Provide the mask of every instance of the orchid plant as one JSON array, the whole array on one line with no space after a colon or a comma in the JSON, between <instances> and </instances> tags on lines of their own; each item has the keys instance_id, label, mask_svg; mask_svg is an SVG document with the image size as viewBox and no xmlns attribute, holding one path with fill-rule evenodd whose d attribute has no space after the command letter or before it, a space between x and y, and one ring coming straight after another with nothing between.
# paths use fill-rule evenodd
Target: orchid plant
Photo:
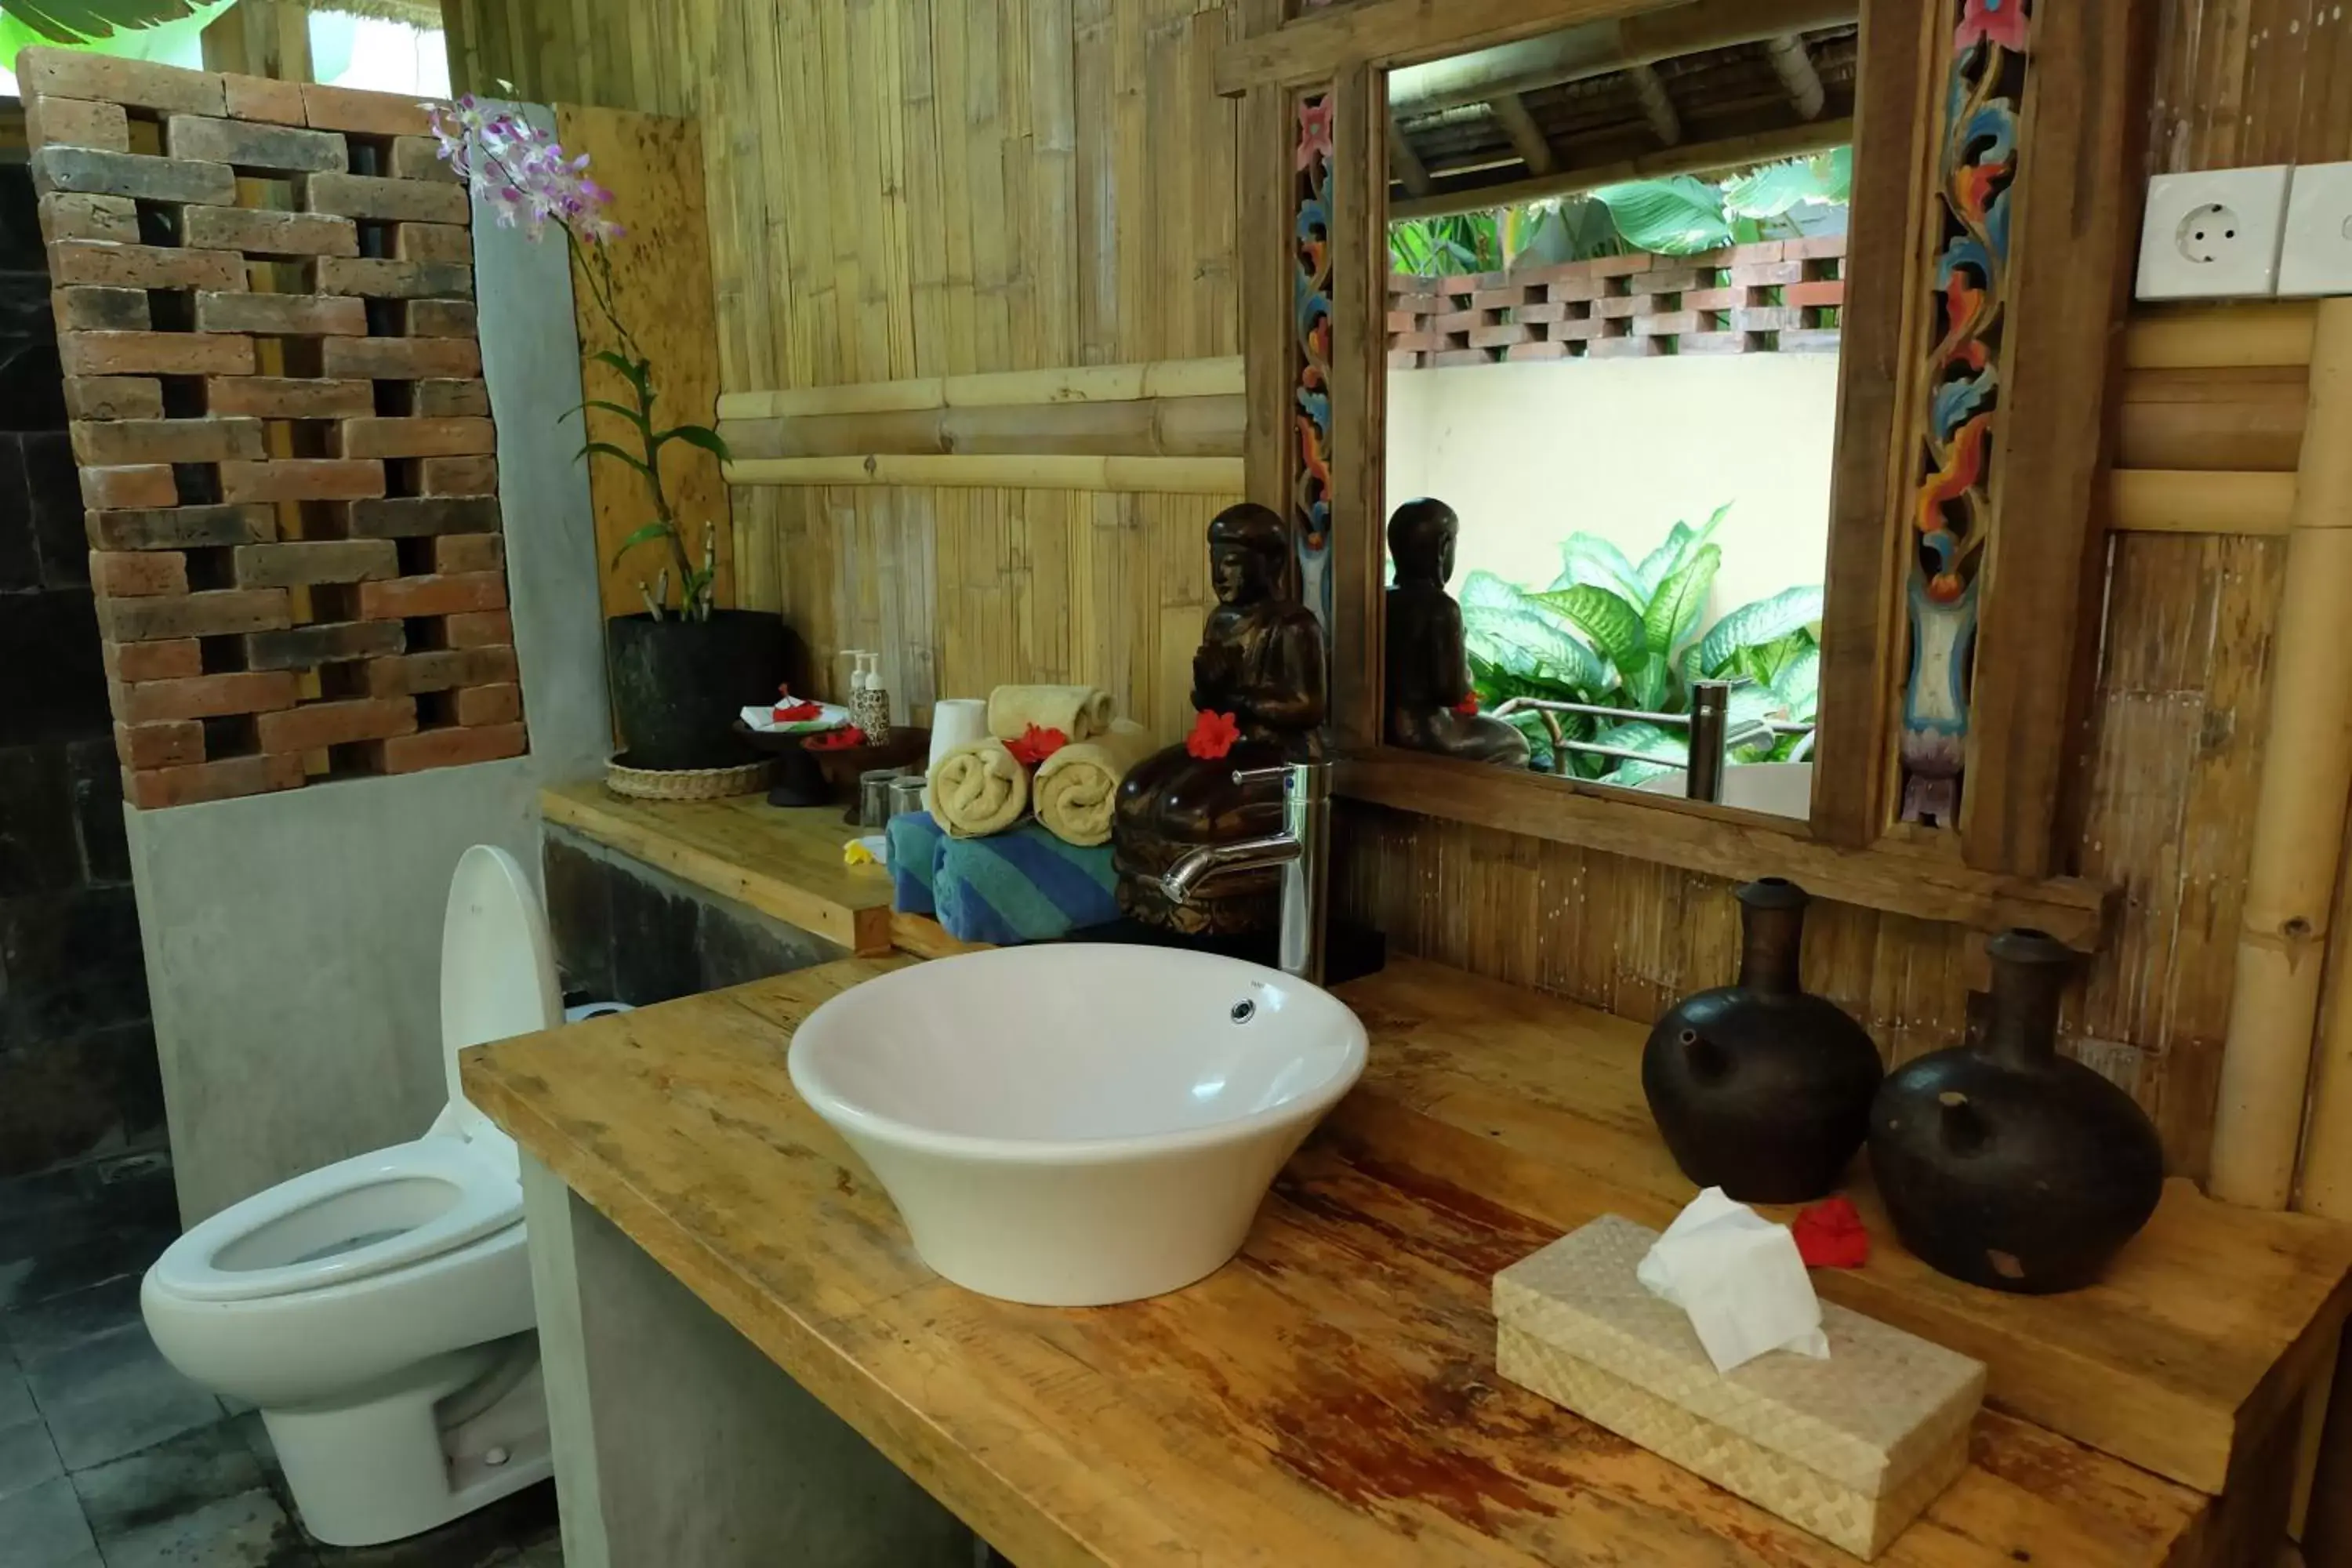
<instances>
[{"instance_id":1,"label":"orchid plant","mask_svg":"<svg viewBox=\"0 0 2352 1568\"><path fill-rule=\"evenodd\" d=\"M705 521L698 563L693 556L661 473L661 454L673 442L684 442L727 461L729 449L716 429L697 423L658 426L653 364L618 310L611 245L626 232L606 214L613 195L588 175L588 155L568 156L551 133L508 109L486 105L469 94L452 102L426 103L440 153L502 227L520 227L530 239L541 240L551 225L562 231L577 270L618 346L587 356L614 369L628 385L630 405L590 397L571 414L596 408L626 422L635 451L589 436L579 454L615 461L638 475L646 486L653 516L622 540L612 558L614 571L626 554L646 544L667 544L669 558L653 584L636 584L652 618L707 621L712 611L716 573L715 524ZM673 569L678 583L678 601L674 612L667 602Z\"/></svg>"}]
</instances>

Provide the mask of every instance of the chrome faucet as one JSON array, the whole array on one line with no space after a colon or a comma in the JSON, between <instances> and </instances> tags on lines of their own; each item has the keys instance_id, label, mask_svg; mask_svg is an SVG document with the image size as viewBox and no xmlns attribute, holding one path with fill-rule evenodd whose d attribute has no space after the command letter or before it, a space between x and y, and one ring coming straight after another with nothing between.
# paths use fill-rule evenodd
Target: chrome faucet
<instances>
[{"instance_id":1,"label":"chrome faucet","mask_svg":"<svg viewBox=\"0 0 2352 1568\"><path fill-rule=\"evenodd\" d=\"M1171 903L1183 904L1196 892L1225 876L1281 866L1278 965L1286 973L1320 984L1325 973L1325 909L1328 863L1328 822L1332 764L1319 761L1234 771L1235 784L1280 780L1284 788L1285 828L1279 833L1221 844L1203 845L1187 851L1160 878L1161 891Z\"/></svg>"}]
</instances>

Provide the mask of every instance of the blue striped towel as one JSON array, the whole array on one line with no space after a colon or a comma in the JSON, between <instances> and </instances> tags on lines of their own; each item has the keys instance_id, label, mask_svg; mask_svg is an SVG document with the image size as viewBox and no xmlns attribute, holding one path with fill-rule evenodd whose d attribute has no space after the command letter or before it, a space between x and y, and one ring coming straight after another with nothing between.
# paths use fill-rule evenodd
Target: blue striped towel
<instances>
[{"instance_id":1,"label":"blue striped towel","mask_svg":"<svg viewBox=\"0 0 2352 1568\"><path fill-rule=\"evenodd\" d=\"M1058 940L1075 931L1118 919L1111 847L1068 845L1032 820L1005 832L979 838L958 839L946 836L927 812L895 816L887 828L896 910L935 916L948 931L960 940L1003 945Z\"/></svg>"}]
</instances>

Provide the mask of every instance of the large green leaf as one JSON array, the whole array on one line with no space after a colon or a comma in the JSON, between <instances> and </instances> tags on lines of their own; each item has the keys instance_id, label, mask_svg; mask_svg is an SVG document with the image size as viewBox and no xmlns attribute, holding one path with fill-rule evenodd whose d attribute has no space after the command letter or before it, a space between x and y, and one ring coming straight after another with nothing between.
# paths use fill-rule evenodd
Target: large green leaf
<instances>
[{"instance_id":1,"label":"large green leaf","mask_svg":"<svg viewBox=\"0 0 2352 1568\"><path fill-rule=\"evenodd\" d=\"M1638 608L1646 605L1651 591L1638 569L1613 542L1598 535L1579 531L1561 543L1563 569L1551 586L1556 592L1580 583L1605 589L1630 600Z\"/></svg>"},{"instance_id":2,"label":"large green leaf","mask_svg":"<svg viewBox=\"0 0 2352 1568\"><path fill-rule=\"evenodd\" d=\"M1588 583L1578 583L1564 589L1528 595L1532 602L1560 616L1585 635L1622 674L1639 668L1648 649L1641 614L1619 594Z\"/></svg>"},{"instance_id":3,"label":"large green leaf","mask_svg":"<svg viewBox=\"0 0 2352 1568\"><path fill-rule=\"evenodd\" d=\"M50 43L73 47L123 32L147 29L190 17L199 8L194 0L0 0L0 12L23 23L28 30Z\"/></svg>"},{"instance_id":4,"label":"large green leaf","mask_svg":"<svg viewBox=\"0 0 2352 1568\"><path fill-rule=\"evenodd\" d=\"M1646 721L1637 721L1609 726L1599 731L1591 739L1598 743L1636 752L1656 759L1654 763L1619 759L1606 776L1607 782L1630 787L1657 774L1685 767L1687 762L1687 742L1680 729L1672 730Z\"/></svg>"},{"instance_id":5,"label":"large green leaf","mask_svg":"<svg viewBox=\"0 0 2352 1568\"><path fill-rule=\"evenodd\" d=\"M1777 670L1771 679L1770 689L1793 721L1809 721L1816 717L1819 693L1820 655L1818 648L1809 647L1800 650Z\"/></svg>"},{"instance_id":6,"label":"large green leaf","mask_svg":"<svg viewBox=\"0 0 2352 1568\"><path fill-rule=\"evenodd\" d=\"M1762 165L1725 182L1722 187L1723 210L1736 218L1779 218L1801 204L1838 205L1850 200L1852 184L1852 148L1841 147L1818 155Z\"/></svg>"},{"instance_id":7,"label":"large green leaf","mask_svg":"<svg viewBox=\"0 0 2352 1568\"><path fill-rule=\"evenodd\" d=\"M1663 710L1670 694L1671 675L1669 664L1663 655L1654 651L1645 655L1639 664L1625 675L1625 689L1631 707L1654 712Z\"/></svg>"},{"instance_id":8,"label":"large green leaf","mask_svg":"<svg viewBox=\"0 0 2352 1568\"><path fill-rule=\"evenodd\" d=\"M1823 591L1819 584L1793 587L1764 599L1754 601L1729 612L1709 630L1700 643L1696 667L1703 675L1713 676L1722 671L1738 650L1761 646L1821 619Z\"/></svg>"},{"instance_id":9,"label":"large green leaf","mask_svg":"<svg viewBox=\"0 0 2352 1568\"><path fill-rule=\"evenodd\" d=\"M1708 593L1721 565L1721 548L1711 543L1703 546L1666 578L1646 608L1643 618L1648 647L1664 663L1694 631L1706 604Z\"/></svg>"},{"instance_id":10,"label":"large green leaf","mask_svg":"<svg viewBox=\"0 0 2352 1568\"><path fill-rule=\"evenodd\" d=\"M1573 700L1590 700L1610 686L1608 672L1594 651L1521 590L1490 572L1473 571L1464 582L1461 592L1466 647L1475 674L1483 663L1494 676L1519 683L1521 690L1497 691L1494 695L1545 695Z\"/></svg>"},{"instance_id":11,"label":"large green leaf","mask_svg":"<svg viewBox=\"0 0 2352 1568\"><path fill-rule=\"evenodd\" d=\"M1732 244L1733 236L1723 209L1722 193L1717 186L1685 174L1600 187L1591 195L1608 207L1618 231L1630 247L1662 254L1685 256Z\"/></svg>"}]
</instances>

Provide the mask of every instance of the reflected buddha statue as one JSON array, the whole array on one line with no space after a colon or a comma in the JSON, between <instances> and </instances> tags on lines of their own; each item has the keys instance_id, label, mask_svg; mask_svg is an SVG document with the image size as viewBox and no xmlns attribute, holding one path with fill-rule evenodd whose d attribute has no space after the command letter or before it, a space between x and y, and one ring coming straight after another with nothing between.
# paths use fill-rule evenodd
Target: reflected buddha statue
<instances>
[{"instance_id":1,"label":"reflected buddha statue","mask_svg":"<svg viewBox=\"0 0 2352 1568\"><path fill-rule=\"evenodd\" d=\"M1454 567L1459 518L1444 501L1426 498L1406 501L1391 515L1387 532L1394 581L1386 595L1385 739L1392 745L1520 768L1529 765L1530 745L1520 731L1501 720L1462 710L1473 696L1460 605L1445 589Z\"/></svg>"},{"instance_id":2,"label":"reflected buddha statue","mask_svg":"<svg viewBox=\"0 0 2352 1568\"><path fill-rule=\"evenodd\" d=\"M1207 530L1212 584L1217 598L1193 659L1192 705L1202 714L1230 716L1234 737L1223 756L1197 756L1189 742L1166 748L1130 771L1120 786L1112 834L1121 909L1145 923L1181 931L1228 934L1271 929L1277 912L1279 869L1227 876L1183 905L1171 905L1157 880L1187 849L1278 832L1283 823L1281 794L1263 784L1244 787L1233 783L1234 771L1319 759L1328 700L1324 634L1313 613L1283 591L1291 542L1284 520L1262 504L1242 503L1219 513Z\"/></svg>"}]
</instances>

